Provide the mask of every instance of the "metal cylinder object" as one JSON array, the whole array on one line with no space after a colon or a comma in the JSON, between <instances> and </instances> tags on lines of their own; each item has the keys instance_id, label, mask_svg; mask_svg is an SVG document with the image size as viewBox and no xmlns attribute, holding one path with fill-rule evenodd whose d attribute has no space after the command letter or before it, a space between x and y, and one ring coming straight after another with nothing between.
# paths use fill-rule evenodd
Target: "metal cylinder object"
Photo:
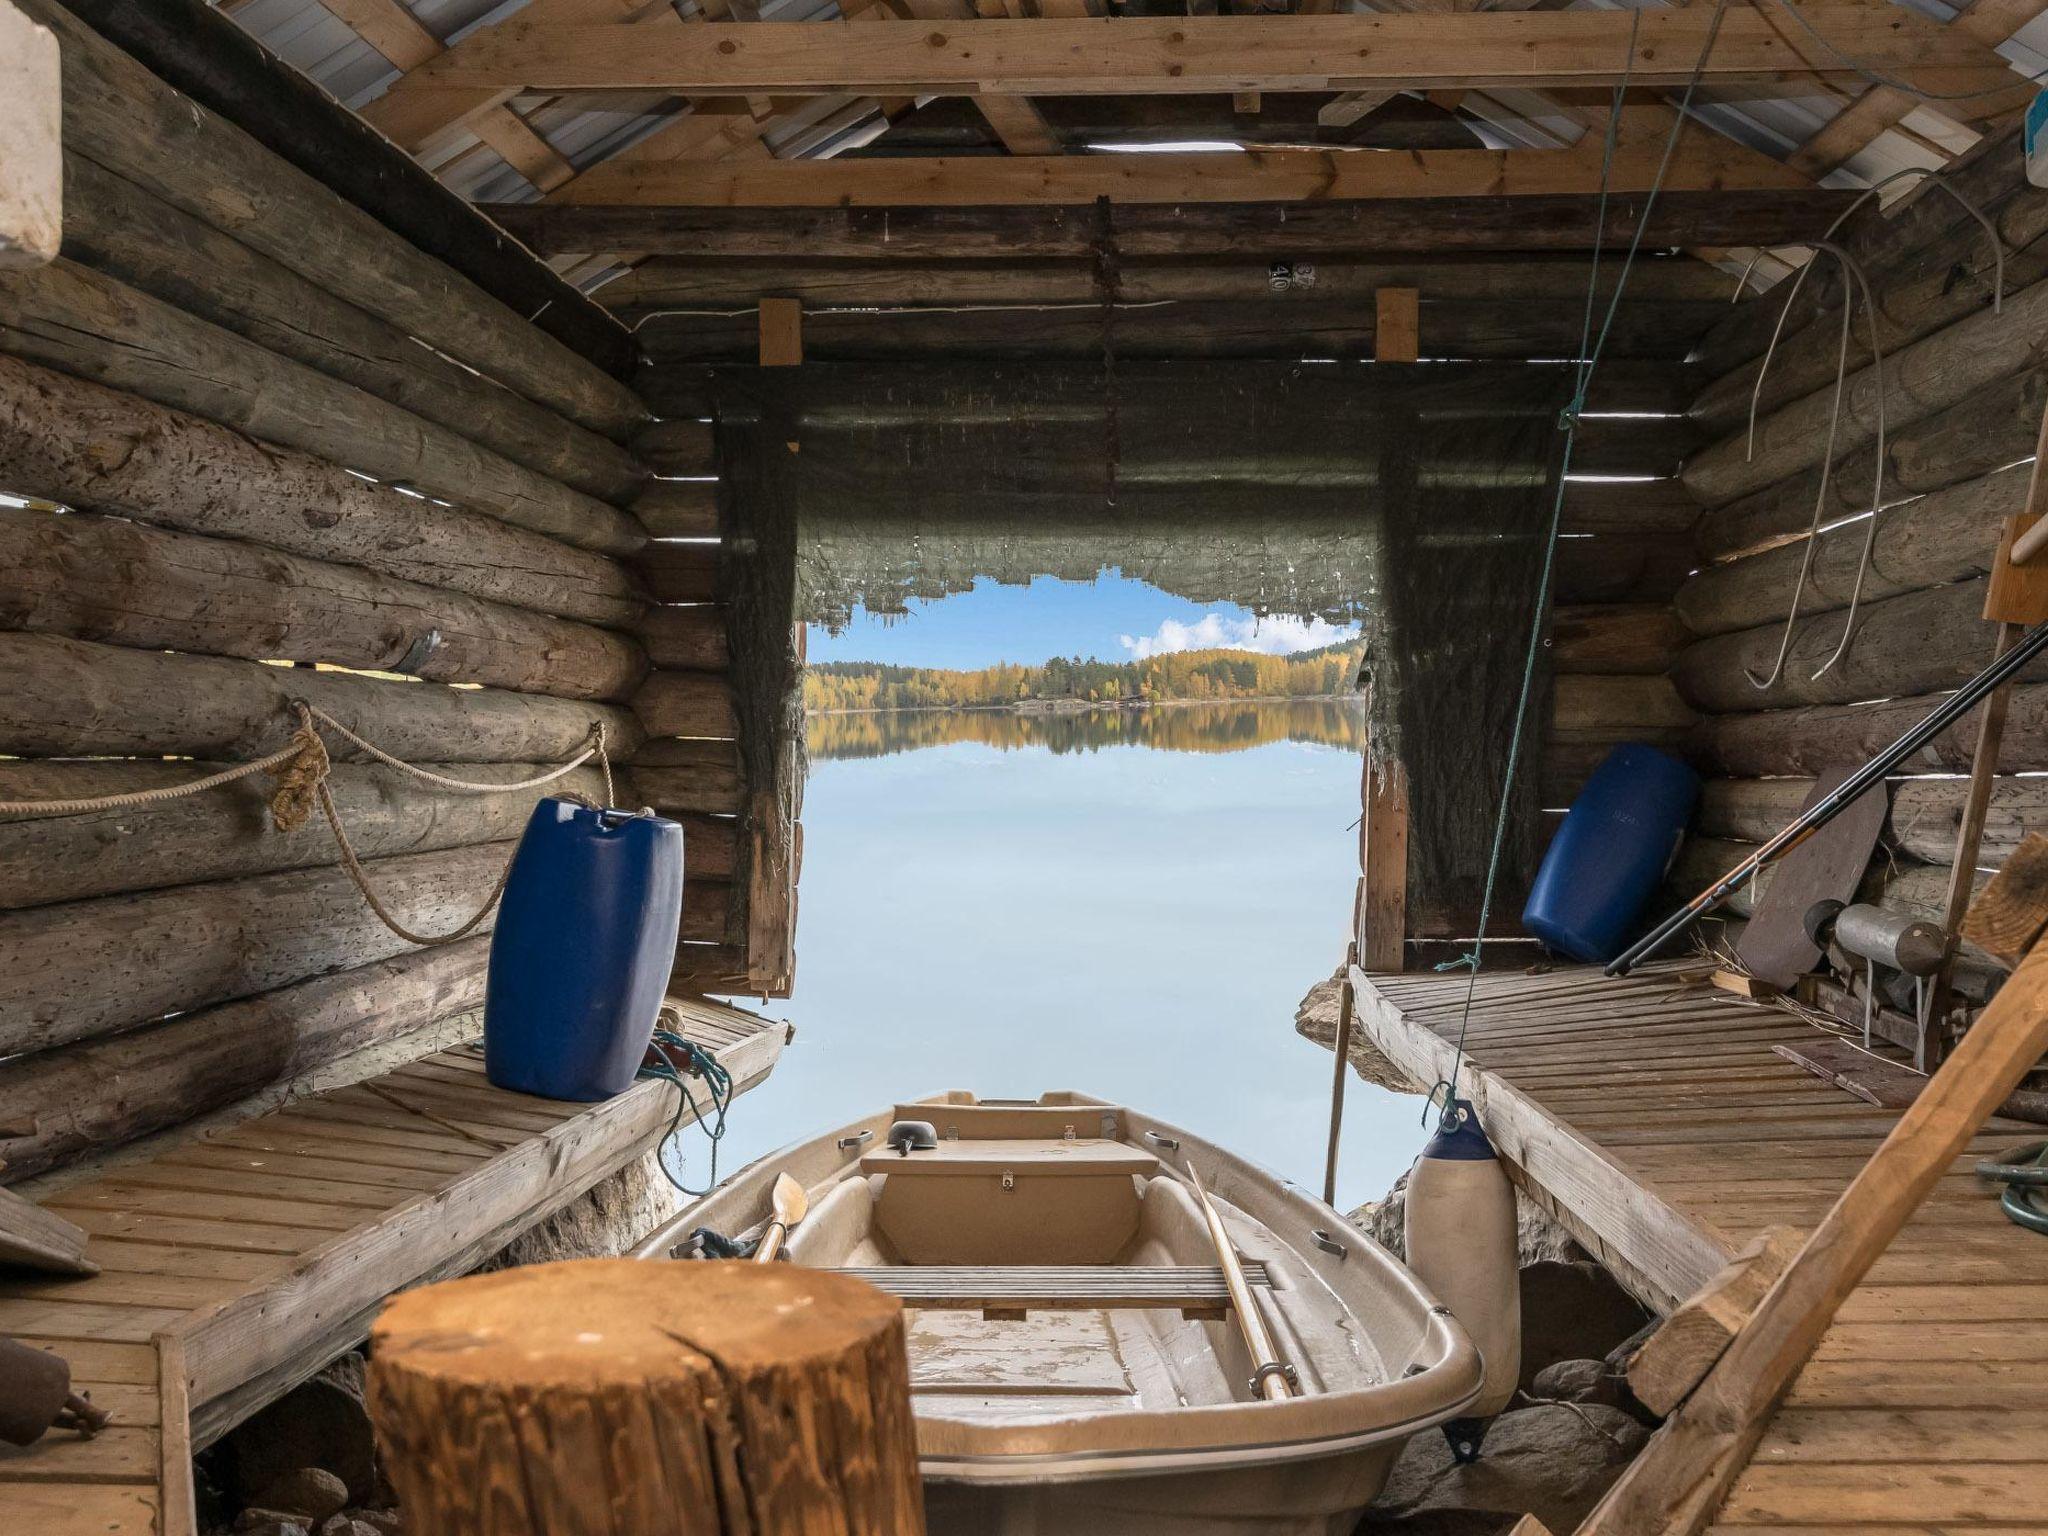
<instances>
[{"instance_id":1,"label":"metal cylinder object","mask_svg":"<svg viewBox=\"0 0 2048 1536\"><path fill-rule=\"evenodd\" d=\"M1834 917L1833 941L1850 954L1911 976L1928 976L1939 968L1946 952L1945 935L1938 925L1865 903L1847 905Z\"/></svg>"}]
</instances>

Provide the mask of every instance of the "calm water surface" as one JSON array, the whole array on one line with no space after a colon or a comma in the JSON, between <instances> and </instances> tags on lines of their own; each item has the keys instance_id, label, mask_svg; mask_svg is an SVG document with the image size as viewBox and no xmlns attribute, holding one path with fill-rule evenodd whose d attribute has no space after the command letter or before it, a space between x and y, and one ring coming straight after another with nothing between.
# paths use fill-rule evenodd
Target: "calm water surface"
<instances>
[{"instance_id":1,"label":"calm water surface","mask_svg":"<svg viewBox=\"0 0 2048 1536\"><path fill-rule=\"evenodd\" d=\"M1299 701L1280 704L1213 704L1056 716L940 713L813 718L795 994L772 1010L796 1024L797 1038L768 1082L738 1102L720 1158L721 1172L899 1099L951 1088L1013 1098L1066 1087L1128 1102L1201 1133L1313 1189L1322 1182L1331 1056L1293 1033L1299 998L1341 958L1355 877L1362 718L1350 704ZM1419 1102L1354 1080L1350 1083L1338 1199L1347 1206L1380 1196L1420 1146ZM706 1174L701 1138L686 1130L681 1145L693 1180Z\"/></svg>"}]
</instances>

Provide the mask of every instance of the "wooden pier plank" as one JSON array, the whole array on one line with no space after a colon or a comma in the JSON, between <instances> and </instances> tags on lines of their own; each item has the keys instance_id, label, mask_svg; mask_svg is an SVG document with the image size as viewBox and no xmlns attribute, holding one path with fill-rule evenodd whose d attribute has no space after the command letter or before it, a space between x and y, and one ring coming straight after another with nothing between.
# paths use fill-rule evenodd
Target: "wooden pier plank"
<instances>
[{"instance_id":1,"label":"wooden pier plank","mask_svg":"<svg viewBox=\"0 0 2048 1536\"><path fill-rule=\"evenodd\" d=\"M1667 1308L1713 1273L1688 1280L1688 1266L1717 1265L1770 1225L1804 1231L1818 1221L1895 1123L1898 1114L1835 1091L1816 1096L1814 1078L1772 1048L1821 1038L1821 1031L1783 1011L1698 987L1690 964L1663 963L1617 984L1586 968L1481 977L1472 1013L1461 1092L1474 1100L1517 1180L1649 1299ZM2021 1122L1994 1120L1973 1140L1846 1304L1770 1425L1712 1529L1719 1536L2048 1535L2048 1336L2048 1268L2040 1238L2010 1224L1972 1170L1977 1157L2040 1133ZM1379 1048L1418 1081L1433 1081L1448 1068L1464 1007L1465 978L1353 973L1362 1027Z\"/></svg>"},{"instance_id":2,"label":"wooden pier plank","mask_svg":"<svg viewBox=\"0 0 2048 1536\"><path fill-rule=\"evenodd\" d=\"M673 1088L650 1080L595 1106L532 1098L492 1088L476 1055L457 1049L355 1087L294 1102L273 1113L55 1191L43 1203L88 1233L87 1251L102 1271L87 1280L23 1273L0 1280L0 1331L64 1355L78 1384L115 1413L115 1425L91 1440L54 1433L28 1449L0 1448L0 1531L61 1536L192 1536L189 1466L195 1427L201 1442L286 1389L361 1335L388 1292L467 1267L646 1147L671 1122ZM781 1023L704 1003L686 1012L683 1026L715 1051L743 1089L767 1076L785 1039Z\"/></svg>"}]
</instances>

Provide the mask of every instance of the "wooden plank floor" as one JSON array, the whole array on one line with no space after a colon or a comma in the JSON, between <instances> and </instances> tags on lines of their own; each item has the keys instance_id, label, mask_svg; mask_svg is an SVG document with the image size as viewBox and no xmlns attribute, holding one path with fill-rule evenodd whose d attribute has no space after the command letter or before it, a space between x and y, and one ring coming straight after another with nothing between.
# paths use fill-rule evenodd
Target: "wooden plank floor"
<instances>
[{"instance_id":1,"label":"wooden plank floor","mask_svg":"<svg viewBox=\"0 0 2048 1536\"><path fill-rule=\"evenodd\" d=\"M1618 982L1589 969L1482 974L1470 1016L1461 1086L1527 1190L1647 1297L1665 1307L1692 1290L1752 1234L1769 1225L1811 1228L1898 1117L1848 1096L1772 1052L1775 1041L1812 1041L1817 1028L1781 1011L1681 981L1677 965L1663 965ZM2040 1127L2003 1119L1988 1126L1847 1302L1735 1486L1714 1529L1728 1536L1770 1529L1791 1536L1896 1536L1905 1532L2048 1536L2048 1240L2012 1225L1970 1171L1977 1156L2044 1135ZM1370 974L1354 971L1361 1026L1382 1051L1423 1083L1443 1077L1455 1054L1468 977Z\"/></svg>"},{"instance_id":2,"label":"wooden plank floor","mask_svg":"<svg viewBox=\"0 0 2048 1536\"><path fill-rule=\"evenodd\" d=\"M490 1087L476 1048L438 1052L377 1078L303 1100L52 1194L44 1203L86 1228L100 1275L82 1280L14 1274L0 1281L0 1334L54 1350L71 1362L75 1387L115 1413L114 1425L89 1441L58 1431L25 1450L0 1443L0 1533L42 1536L190 1536L189 1453L362 1338L382 1299L394 1290L466 1269L642 1151L671 1121L674 1088L649 1080L599 1105L538 1099ZM684 1032L718 1057L742 1088L765 1078L785 1042L782 1023L714 1004L685 1003Z\"/></svg>"}]
</instances>

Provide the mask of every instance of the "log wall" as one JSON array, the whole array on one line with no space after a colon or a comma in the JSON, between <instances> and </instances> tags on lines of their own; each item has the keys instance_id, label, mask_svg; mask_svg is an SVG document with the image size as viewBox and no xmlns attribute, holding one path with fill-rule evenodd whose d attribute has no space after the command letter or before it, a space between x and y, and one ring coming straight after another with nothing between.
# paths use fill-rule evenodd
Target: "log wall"
<instances>
[{"instance_id":1,"label":"log wall","mask_svg":"<svg viewBox=\"0 0 2048 1536\"><path fill-rule=\"evenodd\" d=\"M1779 680L1760 689L1744 673L1770 674L1822 485L1842 304L1842 275L1826 262L1794 300L1768 373L1757 378L1786 290L1743 301L1697 353L1715 371L1690 410L1708 442L1688 459L1680 478L1697 503L1698 569L1673 600L1688 637L1670 673L1680 699L1699 714L1684 746L1708 781L1701 814L1677 870L1689 890L1703 884L1795 814L1815 775L1871 756L1992 658L1996 626L1982 618L1986 581L2006 518L2023 508L2048 388L2048 193L2024 183L2015 133L1993 137L1949 178L1992 219L2006 250L2003 310L1993 313L1993 252L1980 225L1939 192L1925 192L1888 213L1869 208L1841 236L1870 272L1884 366L1872 359L1860 303L1851 335L1849 374L1805 597ZM1977 723L1974 715L1930 746L1889 785L1889 813L1865 897L1941 921ZM1997 866L2025 828L2048 822L2048 802L2028 775L2048 767L2048 669L2034 668L2016 687L1976 875ZM1848 646L1823 670L1843 637L1865 537L1872 552ZM1884 413L1882 496L1878 492L1879 401ZM1758 407L1753 449L1747 426L1752 396Z\"/></svg>"},{"instance_id":2,"label":"log wall","mask_svg":"<svg viewBox=\"0 0 2048 1536\"><path fill-rule=\"evenodd\" d=\"M510 784L549 771L603 736L617 777L614 804L652 803L686 821L685 942L711 950L744 935L741 804L722 613L695 572L715 568L717 527L697 482L661 479L709 440L659 426L634 391L205 104L182 93L50 0L26 1L63 40L66 222L59 261L0 275L0 778L0 802L37 802L165 790L285 746L303 699L397 757L453 779ZM380 922L349 877L323 818L280 831L260 776L180 799L78 815L0 814L0 1176L11 1180L215 1110L478 1007L491 917L449 947L416 946ZM398 921L432 936L455 930L489 897L539 793L607 793L596 761L544 790L459 794L377 763L331 734L332 791L370 884ZM624 765L655 734L644 794ZM677 555L649 535L713 540ZM554 278L510 245L536 289ZM514 292L521 275L499 264L495 291Z\"/></svg>"}]
</instances>

